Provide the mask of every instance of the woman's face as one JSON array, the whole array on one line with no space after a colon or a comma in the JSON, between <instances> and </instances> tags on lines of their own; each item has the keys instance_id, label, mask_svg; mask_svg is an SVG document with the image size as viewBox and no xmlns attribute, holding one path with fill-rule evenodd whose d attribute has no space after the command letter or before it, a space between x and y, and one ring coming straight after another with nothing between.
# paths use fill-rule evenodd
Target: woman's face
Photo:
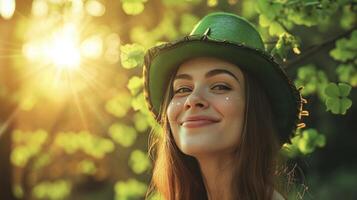
<instances>
[{"instance_id":1,"label":"woman's face","mask_svg":"<svg viewBox=\"0 0 357 200\"><path fill-rule=\"evenodd\" d=\"M232 153L238 145L240 138L244 122L245 98L245 82L244 77L240 69L235 65L219 59L206 57L201 57L189 60L180 65L173 82L173 96L167 109L167 113L170 126L175 142L182 152L188 155L195 156L217 153Z\"/></svg>"}]
</instances>

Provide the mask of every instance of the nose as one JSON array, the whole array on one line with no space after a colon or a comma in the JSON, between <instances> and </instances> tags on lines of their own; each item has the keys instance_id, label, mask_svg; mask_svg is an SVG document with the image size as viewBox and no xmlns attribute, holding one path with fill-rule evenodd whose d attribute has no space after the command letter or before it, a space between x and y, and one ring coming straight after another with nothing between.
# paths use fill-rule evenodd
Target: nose
<instances>
[{"instance_id":1,"label":"nose","mask_svg":"<svg viewBox=\"0 0 357 200\"><path fill-rule=\"evenodd\" d=\"M203 96L199 91L193 91L187 98L184 105L185 110L196 108L206 108L208 105L208 103Z\"/></svg>"}]
</instances>

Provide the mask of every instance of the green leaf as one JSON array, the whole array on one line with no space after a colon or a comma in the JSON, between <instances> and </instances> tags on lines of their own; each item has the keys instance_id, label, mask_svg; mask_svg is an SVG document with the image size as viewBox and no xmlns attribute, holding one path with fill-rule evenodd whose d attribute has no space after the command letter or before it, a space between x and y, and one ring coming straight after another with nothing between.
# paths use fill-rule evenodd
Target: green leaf
<instances>
[{"instance_id":1,"label":"green leaf","mask_svg":"<svg viewBox=\"0 0 357 200\"><path fill-rule=\"evenodd\" d=\"M331 111L332 113L337 114L339 113L339 105L336 99L332 98L328 98L327 97L326 102L325 104L327 108L326 111L332 110Z\"/></svg>"},{"instance_id":2,"label":"green leaf","mask_svg":"<svg viewBox=\"0 0 357 200\"><path fill-rule=\"evenodd\" d=\"M337 114L345 114L347 110L351 107L352 103L352 101L346 97L350 94L351 86L349 85L344 83L340 83L337 85L334 83L329 83L325 90L325 93L328 98L327 98L325 103L327 108L327 112L330 109L332 113Z\"/></svg>"},{"instance_id":3,"label":"green leaf","mask_svg":"<svg viewBox=\"0 0 357 200\"><path fill-rule=\"evenodd\" d=\"M49 181L45 181L41 182L34 187L32 191L32 195L37 199L66 199L70 194L72 187L70 181L64 180L59 180L51 182Z\"/></svg>"},{"instance_id":4,"label":"green leaf","mask_svg":"<svg viewBox=\"0 0 357 200\"><path fill-rule=\"evenodd\" d=\"M299 130L291 140L290 139L291 143L286 143L284 144L282 149L282 153L290 158L293 158L300 155L307 155L313 152L314 152L317 147L324 147L326 144L326 139L324 135L317 132L317 130L309 128L301 132Z\"/></svg>"},{"instance_id":5,"label":"green leaf","mask_svg":"<svg viewBox=\"0 0 357 200\"><path fill-rule=\"evenodd\" d=\"M326 137L323 135L318 135L318 137L316 139L315 143L317 147L321 147L320 148L325 146L326 144Z\"/></svg>"},{"instance_id":6,"label":"green leaf","mask_svg":"<svg viewBox=\"0 0 357 200\"><path fill-rule=\"evenodd\" d=\"M340 48L336 48L334 49L330 52L330 55L336 60L344 62L349 60L355 57L356 56L354 52L351 52L347 50Z\"/></svg>"},{"instance_id":7,"label":"green leaf","mask_svg":"<svg viewBox=\"0 0 357 200\"><path fill-rule=\"evenodd\" d=\"M328 97L326 100L325 104L327 108L326 111L332 110L330 111L334 114L346 114L346 111L352 106L352 102L350 99L346 98L338 98Z\"/></svg>"},{"instance_id":8,"label":"green leaf","mask_svg":"<svg viewBox=\"0 0 357 200\"><path fill-rule=\"evenodd\" d=\"M279 38L276 44L271 53L274 55L276 54L285 61L285 60L287 56L287 52L291 49L296 53L298 54L300 53L299 48L298 50L299 45L295 37L290 34L286 33L284 33L279 35Z\"/></svg>"},{"instance_id":9,"label":"green leaf","mask_svg":"<svg viewBox=\"0 0 357 200\"><path fill-rule=\"evenodd\" d=\"M92 175L97 171L97 169L93 161L89 160L82 160L79 164L79 166L81 173L85 174Z\"/></svg>"},{"instance_id":10,"label":"green leaf","mask_svg":"<svg viewBox=\"0 0 357 200\"><path fill-rule=\"evenodd\" d=\"M145 98L143 92L140 93L131 101L131 105L135 111L140 110L147 110Z\"/></svg>"},{"instance_id":11,"label":"green leaf","mask_svg":"<svg viewBox=\"0 0 357 200\"><path fill-rule=\"evenodd\" d=\"M128 88L133 96L134 96L142 89L144 81L143 81L142 77L134 76L132 77L131 77L127 85Z\"/></svg>"},{"instance_id":12,"label":"green leaf","mask_svg":"<svg viewBox=\"0 0 357 200\"><path fill-rule=\"evenodd\" d=\"M338 85L340 97L346 97L348 96L350 92L352 87L350 85L343 83L339 83Z\"/></svg>"},{"instance_id":13,"label":"green leaf","mask_svg":"<svg viewBox=\"0 0 357 200\"><path fill-rule=\"evenodd\" d=\"M357 31L353 31L351 34L351 35L350 39L345 38L341 39L336 42L336 48L330 51L330 55L336 60L344 62L355 59L357 56Z\"/></svg>"},{"instance_id":14,"label":"green leaf","mask_svg":"<svg viewBox=\"0 0 357 200\"><path fill-rule=\"evenodd\" d=\"M137 67L142 66L144 59L145 51L144 47L143 47L138 44L134 43L135 44L127 44L123 46L120 47L121 53L121 63L124 68L129 69Z\"/></svg>"},{"instance_id":15,"label":"green leaf","mask_svg":"<svg viewBox=\"0 0 357 200\"><path fill-rule=\"evenodd\" d=\"M114 149L114 145L112 141L108 139L96 136L88 131L69 132L61 132L56 135L54 142L55 146L62 148L65 152L69 154L73 154L80 151L95 158L100 159L104 157L108 153L112 152Z\"/></svg>"},{"instance_id":16,"label":"green leaf","mask_svg":"<svg viewBox=\"0 0 357 200\"><path fill-rule=\"evenodd\" d=\"M142 199L139 197L143 197L145 194L147 190L147 185L144 183L131 178L127 181L118 181L115 185L114 187L115 191L115 200L125 200Z\"/></svg>"},{"instance_id":17,"label":"green leaf","mask_svg":"<svg viewBox=\"0 0 357 200\"><path fill-rule=\"evenodd\" d=\"M32 155L28 152L26 147L16 147L16 148L12 150L11 155L11 162L14 166L23 167L26 165L28 160Z\"/></svg>"},{"instance_id":18,"label":"green leaf","mask_svg":"<svg viewBox=\"0 0 357 200\"><path fill-rule=\"evenodd\" d=\"M129 164L132 170L137 174L141 174L147 170L151 167L151 164L147 154L140 150L134 150L131 154L129 160Z\"/></svg>"},{"instance_id":19,"label":"green leaf","mask_svg":"<svg viewBox=\"0 0 357 200\"><path fill-rule=\"evenodd\" d=\"M320 134L314 129L307 129L302 132L302 137L299 138L298 145L300 152L306 155L312 153L315 149L317 147L323 147L325 144L325 136Z\"/></svg>"},{"instance_id":20,"label":"green leaf","mask_svg":"<svg viewBox=\"0 0 357 200\"><path fill-rule=\"evenodd\" d=\"M12 151L10 157L12 164L19 167L24 167L27 163L29 159L39 154L42 148L43 143L44 144L48 137L48 133L45 131L41 129L34 131L23 131L15 129L12 135L12 141L16 144L14 149Z\"/></svg>"},{"instance_id":21,"label":"green leaf","mask_svg":"<svg viewBox=\"0 0 357 200\"><path fill-rule=\"evenodd\" d=\"M259 16L259 24L263 27L267 27L273 22L264 15L262 14L260 15Z\"/></svg>"},{"instance_id":22,"label":"green leaf","mask_svg":"<svg viewBox=\"0 0 357 200\"><path fill-rule=\"evenodd\" d=\"M207 0L207 6L210 7L216 7L218 4L218 0Z\"/></svg>"},{"instance_id":23,"label":"green leaf","mask_svg":"<svg viewBox=\"0 0 357 200\"><path fill-rule=\"evenodd\" d=\"M325 89L325 94L330 97L338 97L340 96L339 87L334 83L329 83Z\"/></svg>"},{"instance_id":24,"label":"green leaf","mask_svg":"<svg viewBox=\"0 0 357 200\"><path fill-rule=\"evenodd\" d=\"M149 124L148 120L149 120L147 116L140 112L136 112L134 115L133 121L134 120L135 127L139 132L143 132L146 131L149 126Z\"/></svg>"},{"instance_id":25,"label":"green leaf","mask_svg":"<svg viewBox=\"0 0 357 200\"><path fill-rule=\"evenodd\" d=\"M130 109L131 105L132 96L126 92L123 92L119 94L110 99L106 102L105 108L107 112L114 115L115 116L120 118L121 117L125 116L129 109Z\"/></svg>"},{"instance_id":26,"label":"green leaf","mask_svg":"<svg viewBox=\"0 0 357 200\"><path fill-rule=\"evenodd\" d=\"M51 157L52 158L51 154L47 152L40 152L42 153L38 156L36 158L34 161L34 166L33 164L34 169L39 170L37 169L43 168L43 167L48 165L52 161Z\"/></svg>"},{"instance_id":27,"label":"green leaf","mask_svg":"<svg viewBox=\"0 0 357 200\"><path fill-rule=\"evenodd\" d=\"M265 0L257 0L257 7L258 11L260 14L264 14L268 19L273 20L276 16L277 12L272 12L273 8L272 4L269 2Z\"/></svg>"},{"instance_id":28,"label":"green leaf","mask_svg":"<svg viewBox=\"0 0 357 200\"><path fill-rule=\"evenodd\" d=\"M129 15L137 15L141 13L144 9L144 2L146 2L146 0L122 0L122 7L125 13Z\"/></svg>"},{"instance_id":29,"label":"green leaf","mask_svg":"<svg viewBox=\"0 0 357 200\"><path fill-rule=\"evenodd\" d=\"M94 136L90 134L88 134L89 138L88 142L84 143L83 139L81 140L79 140L80 148L82 151L89 155L95 157L93 158L101 159L108 153L109 153L113 151L115 147L114 144L111 140L104 138Z\"/></svg>"},{"instance_id":30,"label":"green leaf","mask_svg":"<svg viewBox=\"0 0 357 200\"><path fill-rule=\"evenodd\" d=\"M346 114L346 112L352 105L352 100L351 100L347 98L344 98L340 100L341 102L340 101L341 106L340 111L341 114Z\"/></svg>"},{"instance_id":31,"label":"green leaf","mask_svg":"<svg viewBox=\"0 0 357 200\"><path fill-rule=\"evenodd\" d=\"M254 1L241 1L241 15L246 17L247 19L251 19L257 15L256 8L256 2Z\"/></svg>"},{"instance_id":32,"label":"green leaf","mask_svg":"<svg viewBox=\"0 0 357 200\"><path fill-rule=\"evenodd\" d=\"M132 127L128 126L124 124L115 123L111 125L109 129L109 134L112 139L116 142L124 147L129 147L133 145L137 137L137 133L135 129Z\"/></svg>"},{"instance_id":33,"label":"green leaf","mask_svg":"<svg viewBox=\"0 0 357 200\"><path fill-rule=\"evenodd\" d=\"M356 67L355 67L351 64L340 64L336 69L336 73L338 74L339 80L339 81L351 84L353 86L357 86L357 81L353 81L356 80L357 80L357 72Z\"/></svg>"},{"instance_id":34,"label":"green leaf","mask_svg":"<svg viewBox=\"0 0 357 200\"><path fill-rule=\"evenodd\" d=\"M344 6L343 8L343 12L342 16L340 20L340 24L342 28L347 29L351 29L356 22L357 16L357 14L351 10L349 6Z\"/></svg>"},{"instance_id":35,"label":"green leaf","mask_svg":"<svg viewBox=\"0 0 357 200\"><path fill-rule=\"evenodd\" d=\"M23 187L19 184L14 184L13 188L13 192L16 198L21 199L23 198L24 194Z\"/></svg>"},{"instance_id":36,"label":"green leaf","mask_svg":"<svg viewBox=\"0 0 357 200\"><path fill-rule=\"evenodd\" d=\"M297 74L297 78L294 82L297 87L303 86L304 88L301 92L303 96L314 94L316 91L320 98L324 102L326 97L325 90L326 87L328 83L327 76L324 71L320 70L316 70L316 67L313 65L304 65L306 66L299 67Z\"/></svg>"},{"instance_id":37,"label":"green leaf","mask_svg":"<svg viewBox=\"0 0 357 200\"><path fill-rule=\"evenodd\" d=\"M269 34L273 36L275 35L278 36L284 33L285 33L285 31L283 27L277 22L272 22L269 27Z\"/></svg>"},{"instance_id":38,"label":"green leaf","mask_svg":"<svg viewBox=\"0 0 357 200\"><path fill-rule=\"evenodd\" d=\"M300 153L300 152L296 144L293 143L293 141L294 137L292 140L292 144L287 143L286 142L283 146L281 150L281 153L289 158L293 158L299 155Z\"/></svg>"}]
</instances>

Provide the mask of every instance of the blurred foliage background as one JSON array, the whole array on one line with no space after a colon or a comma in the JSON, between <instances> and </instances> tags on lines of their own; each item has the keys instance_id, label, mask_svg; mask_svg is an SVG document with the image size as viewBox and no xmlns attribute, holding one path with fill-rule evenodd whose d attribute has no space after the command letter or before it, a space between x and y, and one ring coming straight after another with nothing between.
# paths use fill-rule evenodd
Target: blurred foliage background
<instances>
[{"instance_id":1,"label":"blurred foliage background","mask_svg":"<svg viewBox=\"0 0 357 200\"><path fill-rule=\"evenodd\" d=\"M301 127L291 141L283 146L282 152L296 167L295 184L288 199L357 199L357 142L356 128L357 110L355 105L357 80L357 2L353 0L118 0L114 1L94 0L0 0L0 200L22 199L26 200L49 199L87 200L102 199L129 200L144 199L150 178L152 163L147 154L148 133L153 129L159 133L160 129L146 108L142 91L143 84L142 73L143 56L146 49L156 44L173 40L188 34L201 17L213 11L226 11L242 15L254 23L263 37L266 47L293 79L297 87L303 86L302 93L307 102L303 109ZM150 199L159 199L158 195Z\"/></svg>"}]
</instances>

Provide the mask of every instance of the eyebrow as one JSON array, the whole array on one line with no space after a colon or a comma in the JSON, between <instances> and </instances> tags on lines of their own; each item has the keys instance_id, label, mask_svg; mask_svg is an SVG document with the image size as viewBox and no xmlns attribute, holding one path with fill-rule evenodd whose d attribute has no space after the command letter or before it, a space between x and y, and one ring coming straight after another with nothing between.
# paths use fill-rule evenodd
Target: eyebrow
<instances>
[{"instance_id":1,"label":"eyebrow","mask_svg":"<svg viewBox=\"0 0 357 200\"><path fill-rule=\"evenodd\" d=\"M205 74L205 78L209 78L213 76L215 76L219 74L227 74L231 76L239 82L237 83L240 83L239 79L231 72L227 70L223 69L215 69L210 71ZM174 81L178 79L180 79L193 80L191 76L187 74L180 74L175 76Z\"/></svg>"}]
</instances>

